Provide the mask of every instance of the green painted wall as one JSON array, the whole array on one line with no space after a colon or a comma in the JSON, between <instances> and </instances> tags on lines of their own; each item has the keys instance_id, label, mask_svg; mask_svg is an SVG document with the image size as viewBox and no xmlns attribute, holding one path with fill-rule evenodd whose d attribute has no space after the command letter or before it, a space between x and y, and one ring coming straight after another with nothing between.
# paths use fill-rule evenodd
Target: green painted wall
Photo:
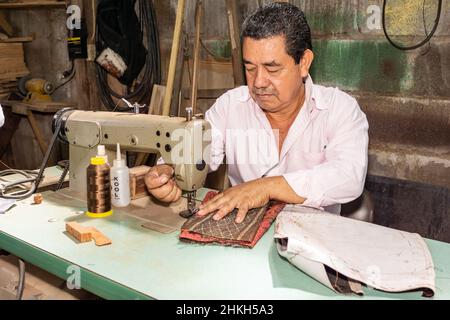
<instances>
[{"instance_id":1,"label":"green painted wall","mask_svg":"<svg viewBox=\"0 0 450 320\"><path fill-rule=\"evenodd\" d=\"M313 42L313 49L315 56L311 73L315 82L327 85L335 85L347 90L359 90L376 91L394 93L406 90L411 89L413 76L411 67L407 62L407 57L405 53L396 49L385 41L379 40L318 40Z\"/></svg>"}]
</instances>

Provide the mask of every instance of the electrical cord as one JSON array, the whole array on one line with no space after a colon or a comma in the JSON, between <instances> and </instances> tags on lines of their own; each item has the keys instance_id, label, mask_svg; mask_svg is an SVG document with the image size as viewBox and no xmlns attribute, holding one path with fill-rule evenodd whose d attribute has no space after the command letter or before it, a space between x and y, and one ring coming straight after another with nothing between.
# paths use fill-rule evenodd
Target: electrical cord
<instances>
[{"instance_id":1,"label":"electrical cord","mask_svg":"<svg viewBox=\"0 0 450 320\"><path fill-rule=\"evenodd\" d=\"M6 169L8 170L4 170L0 171L0 181L2 181L4 186L4 183L8 183L11 182L7 179L1 178L4 176L8 176L13 174L17 174L22 175L25 179L24 181L28 179L32 182L37 176L38 172L35 170L26 170ZM28 190L28 188L24 185L21 184L16 186L17 187ZM2 188L0 184L0 192ZM11 194L17 194L17 192L15 192ZM23 182L26 183L28 182Z\"/></svg>"},{"instance_id":2,"label":"electrical cord","mask_svg":"<svg viewBox=\"0 0 450 320\"><path fill-rule=\"evenodd\" d=\"M75 75L75 72L74 61L72 60L71 68L68 70L64 71L63 75L64 77L65 78L69 78L63 82L59 84L53 89L52 93L54 93L56 90L65 85L73 79Z\"/></svg>"},{"instance_id":3,"label":"electrical cord","mask_svg":"<svg viewBox=\"0 0 450 320\"><path fill-rule=\"evenodd\" d=\"M127 94L118 93L111 88L108 83L108 74L106 70L98 64L96 64L97 76L101 94L101 99L104 105L110 110L114 109L121 112L129 111L128 106L122 107L118 106L114 99L120 99L124 98L132 103L136 102L142 105L144 104L149 105L153 85L161 83L160 51L156 15L152 1L144 0L138 0L139 13L139 17L141 28L147 36L146 41L147 49L147 53L144 66L139 75L134 81L132 86L127 86ZM97 32L96 37L97 48L102 46L102 35ZM142 112L147 112L149 108L145 108ZM96 26L101 23L99 18Z\"/></svg>"},{"instance_id":4,"label":"electrical cord","mask_svg":"<svg viewBox=\"0 0 450 320\"><path fill-rule=\"evenodd\" d=\"M36 176L27 176L29 175L33 175L29 172L21 170L14 170L10 169L1 171L0 175L6 175L6 173L18 173L23 175L27 178L17 181L7 183L2 186L0 190L0 198L21 200L30 197L38 188L41 181L43 177L44 170L46 167L53 148L60 132L61 126L61 121L58 121L55 127L54 133L49 146L44 157L38 172L37 172ZM22 190L15 192L6 192L10 189L19 187L25 183L31 183L31 185L28 189Z\"/></svg>"},{"instance_id":5,"label":"electrical cord","mask_svg":"<svg viewBox=\"0 0 450 320\"><path fill-rule=\"evenodd\" d=\"M427 36L426 34L426 38L419 43L411 46L402 46L394 42L387 33L385 21L385 10L387 2L387 0L383 0L382 17L382 24L384 35L391 45L400 50L404 50L404 51L416 49L422 46L428 42L430 41L436 30L439 23L441 13L442 5L442 0L438 0L438 6L435 20L434 25L431 31ZM425 28L425 32L427 35L426 26ZM424 11L424 7L423 5L423 9Z\"/></svg>"}]
</instances>

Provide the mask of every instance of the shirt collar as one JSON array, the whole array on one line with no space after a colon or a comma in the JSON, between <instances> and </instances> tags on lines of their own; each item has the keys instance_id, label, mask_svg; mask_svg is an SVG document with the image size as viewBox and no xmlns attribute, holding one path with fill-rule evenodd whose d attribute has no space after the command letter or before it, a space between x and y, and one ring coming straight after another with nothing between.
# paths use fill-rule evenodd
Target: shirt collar
<instances>
[{"instance_id":1,"label":"shirt collar","mask_svg":"<svg viewBox=\"0 0 450 320\"><path fill-rule=\"evenodd\" d=\"M239 101L242 102L247 102L251 97L250 95L248 86L245 86L245 90L241 90L243 91L241 96L239 97Z\"/></svg>"},{"instance_id":2,"label":"shirt collar","mask_svg":"<svg viewBox=\"0 0 450 320\"><path fill-rule=\"evenodd\" d=\"M310 75L308 75L305 85L306 86L306 90L309 90L309 94L310 100L308 104L307 105L310 112L312 112L314 107L315 108L319 110L324 110L328 109L328 106L324 103L324 99L320 90L318 86L314 84Z\"/></svg>"}]
</instances>

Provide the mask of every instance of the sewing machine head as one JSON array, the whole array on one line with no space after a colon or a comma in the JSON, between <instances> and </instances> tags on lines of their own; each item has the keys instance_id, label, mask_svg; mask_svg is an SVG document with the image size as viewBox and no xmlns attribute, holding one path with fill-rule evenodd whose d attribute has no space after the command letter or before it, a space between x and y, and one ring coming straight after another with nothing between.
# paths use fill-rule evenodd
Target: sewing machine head
<instances>
[{"instance_id":1,"label":"sewing machine head","mask_svg":"<svg viewBox=\"0 0 450 320\"><path fill-rule=\"evenodd\" d=\"M86 168L89 164L89 159L97 154L97 145L101 144L106 146L107 155L110 162L115 158L114 151L117 143L120 143L122 150L134 151L159 154L166 164L173 165L175 178L178 185L184 191L194 192L203 186L208 172L207 159L209 159L208 151L211 140L211 128L209 123L203 119L174 117L140 114L108 112L65 110L55 116L54 124L60 122L60 138L69 143L69 151L70 171L69 188L84 195L86 194Z\"/></svg>"}]
</instances>

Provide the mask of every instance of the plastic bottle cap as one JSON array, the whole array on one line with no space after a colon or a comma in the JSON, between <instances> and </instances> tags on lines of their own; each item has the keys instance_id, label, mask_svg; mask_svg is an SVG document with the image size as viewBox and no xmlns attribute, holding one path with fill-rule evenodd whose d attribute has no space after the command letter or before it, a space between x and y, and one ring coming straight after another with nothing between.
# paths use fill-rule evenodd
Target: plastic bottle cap
<instances>
[{"instance_id":1,"label":"plastic bottle cap","mask_svg":"<svg viewBox=\"0 0 450 320\"><path fill-rule=\"evenodd\" d=\"M97 148L97 156L104 156L106 155L105 146L103 145L98 145Z\"/></svg>"},{"instance_id":2,"label":"plastic bottle cap","mask_svg":"<svg viewBox=\"0 0 450 320\"><path fill-rule=\"evenodd\" d=\"M92 157L90 162L91 162L92 165L102 165L106 163L105 159L101 157Z\"/></svg>"},{"instance_id":3,"label":"plastic bottle cap","mask_svg":"<svg viewBox=\"0 0 450 320\"><path fill-rule=\"evenodd\" d=\"M116 158L113 162L113 166L116 167L124 167L126 166L125 159L122 159L121 156L120 145L118 142L117 144Z\"/></svg>"}]
</instances>

